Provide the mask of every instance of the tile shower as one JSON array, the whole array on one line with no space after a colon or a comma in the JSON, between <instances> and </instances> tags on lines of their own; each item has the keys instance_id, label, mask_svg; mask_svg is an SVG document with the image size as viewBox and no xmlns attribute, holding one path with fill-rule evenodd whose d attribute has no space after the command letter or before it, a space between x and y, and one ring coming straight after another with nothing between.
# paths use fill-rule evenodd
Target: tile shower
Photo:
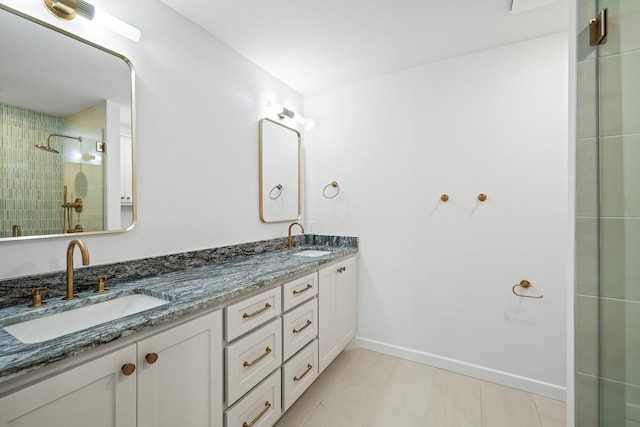
<instances>
[{"instance_id":1,"label":"tile shower","mask_svg":"<svg viewBox=\"0 0 640 427\"><path fill-rule=\"evenodd\" d=\"M86 232L104 230L104 172L101 155L95 151L95 142L103 140L103 129L8 105L0 104L0 150L2 154L0 174L0 238L12 237L15 232L14 226L20 226L21 236L29 236L62 233L65 226L62 207L64 187L68 186L68 199L71 203L76 196L81 196L84 204L82 213L72 212L73 224L81 222ZM75 138L51 138L51 145L61 152L54 153L36 149L35 144L45 145L48 134L83 135L82 142Z\"/></svg>"},{"instance_id":2,"label":"tile shower","mask_svg":"<svg viewBox=\"0 0 640 427\"><path fill-rule=\"evenodd\" d=\"M575 300L576 348L576 425L580 427L640 427L640 116L640 2L633 0L579 0L578 5L577 96L576 193L576 293ZM588 22L603 8L608 8L608 30L607 43L595 47L589 45Z\"/></svg>"}]
</instances>

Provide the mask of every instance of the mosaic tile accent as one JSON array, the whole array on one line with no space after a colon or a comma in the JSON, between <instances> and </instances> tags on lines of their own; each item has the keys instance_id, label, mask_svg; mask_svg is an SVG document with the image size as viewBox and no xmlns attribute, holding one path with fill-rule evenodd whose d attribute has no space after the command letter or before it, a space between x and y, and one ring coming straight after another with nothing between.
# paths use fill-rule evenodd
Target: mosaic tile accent
<instances>
[{"instance_id":1,"label":"mosaic tile accent","mask_svg":"<svg viewBox=\"0 0 640 427\"><path fill-rule=\"evenodd\" d=\"M12 225L20 225L23 236L60 233L62 229L62 211L60 207L62 200L62 156L36 149L35 144L45 144L47 133L60 133L64 121L59 118L11 106L0 104L0 147L2 168L0 172L0 198L2 205L0 215L0 238L12 237Z\"/></svg>"}]
</instances>

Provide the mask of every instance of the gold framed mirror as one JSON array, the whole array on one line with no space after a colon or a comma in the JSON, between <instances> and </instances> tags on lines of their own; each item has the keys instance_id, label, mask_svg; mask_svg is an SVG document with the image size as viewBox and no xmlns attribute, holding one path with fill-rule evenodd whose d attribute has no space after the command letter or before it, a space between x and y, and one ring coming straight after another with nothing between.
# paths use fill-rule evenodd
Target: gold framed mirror
<instances>
[{"instance_id":1,"label":"gold framed mirror","mask_svg":"<svg viewBox=\"0 0 640 427\"><path fill-rule=\"evenodd\" d=\"M0 4L0 33L7 42L0 46L0 161L0 240L25 239L56 236L72 233L94 234L127 231L136 222L134 148L135 144L134 73L131 63L126 57Z\"/></svg>"},{"instance_id":2,"label":"gold framed mirror","mask_svg":"<svg viewBox=\"0 0 640 427\"><path fill-rule=\"evenodd\" d=\"M290 128L270 119L260 119L259 159L260 193L259 199L260 211L260 217L263 222L277 222L294 221L300 218L301 212L300 135L297 130Z\"/></svg>"}]
</instances>

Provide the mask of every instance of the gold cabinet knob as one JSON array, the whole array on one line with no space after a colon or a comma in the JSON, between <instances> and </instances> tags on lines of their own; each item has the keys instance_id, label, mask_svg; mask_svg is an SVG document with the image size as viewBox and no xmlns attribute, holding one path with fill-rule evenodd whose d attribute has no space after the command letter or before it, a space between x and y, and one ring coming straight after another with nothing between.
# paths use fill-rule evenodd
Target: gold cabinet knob
<instances>
[{"instance_id":1,"label":"gold cabinet knob","mask_svg":"<svg viewBox=\"0 0 640 427\"><path fill-rule=\"evenodd\" d=\"M145 357L146 362L149 364L154 364L158 359L158 354L154 352L150 352L152 353L148 353Z\"/></svg>"},{"instance_id":2,"label":"gold cabinet knob","mask_svg":"<svg viewBox=\"0 0 640 427\"><path fill-rule=\"evenodd\" d=\"M482 193L478 195L478 200L482 202L483 202L487 200L487 195L483 193Z\"/></svg>"},{"instance_id":3,"label":"gold cabinet knob","mask_svg":"<svg viewBox=\"0 0 640 427\"><path fill-rule=\"evenodd\" d=\"M442 202L447 202L449 200L449 196L446 194L442 194L440 198Z\"/></svg>"},{"instance_id":4,"label":"gold cabinet knob","mask_svg":"<svg viewBox=\"0 0 640 427\"><path fill-rule=\"evenodd\" d=\"M121 369L123 374L126 376L128 376L132 375L135 371L136 367L135 364L131 363L126 363L128 364L124 364Z\"/></svg>"}]
</instances>

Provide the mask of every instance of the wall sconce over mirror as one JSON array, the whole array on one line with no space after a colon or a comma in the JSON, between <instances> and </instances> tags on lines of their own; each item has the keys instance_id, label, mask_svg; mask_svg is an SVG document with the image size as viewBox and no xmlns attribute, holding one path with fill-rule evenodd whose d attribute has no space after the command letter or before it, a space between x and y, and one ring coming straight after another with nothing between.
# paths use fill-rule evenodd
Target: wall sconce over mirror
<instances>
[{"instance_id":1,"label":"wall sconce over mirror","mask_svg":"<svg viewBox=\"0 0 640 427\"><path fill-rule=\"evenodd\" d=\"M260 133L259 146L260 204L260 217L263 222L280 222L297 220L301 214L300 194L301 190L300 179L299 153L300 149L300 132L274 121L266 118L259 121Z\"/></svg>"},{"instance_id":2,"label":"wall sconce over mirror","mask_svg":"<svg viewBox=\"0 0 640 427\"><path fill-rule=\"evenodd\" d=\"M94 5L83 0L43 0L44 6L55 16L60 19L67 20L71 20L78 16L80 16L132 40L136 42L140 40L141 34L140 30L130 25L95 7Z\"/></svg>"},{"instance_id":3,"label":"wall sconce over mirror","mask_svg":"<svg viewBox=\"0 0 640 427\"><path fill-rule=\"evenodd\" d=\"M87 234L124 231L135 223L134 148L134 74L129 61L123 56L64 32L43 22L0 4L0 34L11 43L2 44L0 67L0 153L0 192L4 206L0 210L0 240L23 239L61 235L71 232Z\"/></svg>"},{"instance_id":4,"label":"wall sconce over mirror","mask_svg":"<svg viewBox=\"0 0 640 427\"><path fill-rule=\"evenodd\" d=\"M306 118L292 110L285 107L270 100L268 100L267 105L277 116L280 120L284 120L286 118L290 119L302 125L304 125L306 121Z\"/></svg>"}]
</instances>

